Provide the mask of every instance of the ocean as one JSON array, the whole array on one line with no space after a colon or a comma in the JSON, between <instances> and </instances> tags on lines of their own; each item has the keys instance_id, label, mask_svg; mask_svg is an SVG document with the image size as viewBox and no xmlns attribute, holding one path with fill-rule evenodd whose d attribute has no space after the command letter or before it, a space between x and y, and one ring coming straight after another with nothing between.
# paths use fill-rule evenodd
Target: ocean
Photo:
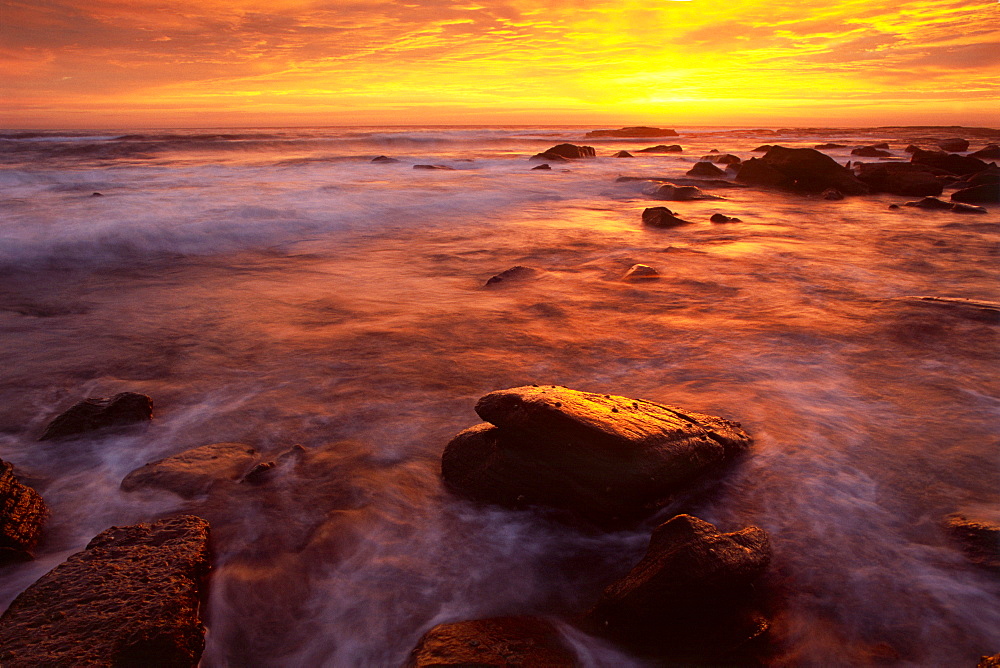
<instances>
[{"instance_id":1,"label":"ocean","mask_svg":"<svg viewBox=\"0 0 1000 668\"><path fill-rule=\"evenodd\" d=\"M1000 652L1000 581L968 562L941 524L956 512L1000 521L1000 324L972 307L913 299L924 296L1000 301L1000 208L978 216L890 206L913 198L882 194L827 201L816 196L701 183L716 199L664 203L651 197L657 183L618 177L653 177L686 184L685 171L713 149L747 159L761 143L804 148L831 141L847 146L825 152L845 164L853 147L888 141L893 160L909 159L904 146L959 135L960 129L897 128L839 129L676 128L679 138L585 139L586 127L405 127L3 132L0 141L0 453L53 510L37 560L0 571L0 607L106 528L188 511L213 522L213 566L203 666L399 666L424 631L437 623L505 614L552 615L587 666L644 665L565 623L643 555L651 526L686 511L731 531L753 524L768 530L776 553L766 583L774 596L771 666L973 666L980 655ZM441 450L453 435L479 421L472 406L489 391L535 383L641 398L738 420L755 439L754 449L713 488L684 496L639 528L603 533L583 531L532 513L477 506L447 494L439 479ZM301 444L308 465L279 473L267 486L186 500L164 491L122 492L118 484L131 469L198 445L245 442L270 457ZM125 391L151 395L155 417L150 427L71 442L37 442L46 423L77 400ZM598 156L533 171L529 157L563 141L594 146ZM692 224L667 230L642 226L643 208L666 205ZM488 278L519 264L538 270L532 279L485 289ZM656 268L660 280L631 284L620 279L637 262ZM635 153L654 144L680 144L682 153ZM967 133L974 151L990 138ZM720 212L741 222L709 223Z\"/></svg>"}]
</instances>

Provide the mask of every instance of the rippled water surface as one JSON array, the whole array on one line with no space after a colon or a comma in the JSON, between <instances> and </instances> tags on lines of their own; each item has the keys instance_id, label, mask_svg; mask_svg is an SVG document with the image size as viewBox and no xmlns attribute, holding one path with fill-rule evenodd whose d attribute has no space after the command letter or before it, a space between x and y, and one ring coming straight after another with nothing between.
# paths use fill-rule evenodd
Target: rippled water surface
<instances>
[{"instance_id":1,"label":"rippled water surface","mask_svg":"<svg viewBox=\"0 0 1000 668\"><path fill-rule=\"evenodd\" d=\"M668 230L643 228L639 214L654 205L650 182L616 182L621 175L677 179L712 148L746 157L762 142L804 147L832 140L855 146L888 140L898 158L927 132L896 130L803 134L692 128L665 140L585 141L577 128L361 128L326 129L5 134L0 143L0 453L43 495L53 514L36 561L0 573L2 605L103 529L185 510L212 521L214 557L204 666L399 666L422 633L436 623L489 615L535 613L569 619L643 554L650 525L612 534L589 534L530 514L475 507L445 494L438 478L440 452L452 435L478 421L471 407L485 392L533 382L656 400L738 420L756 438L756 448L715 487L680 499L658 519L686 510L731 531L755 523L770 532L776 553L768 584L775 593L773 665L973 665L981 654L1000 652L1000 585L968 562L940 529L943 516L959 511L1000 520L1000 341L997 322L972 309L904 299L923 295L998 300L1000 216L887 208L907 198L879 195L836 200L707 184L703 190L725 199L665 203L692 225ZM220 440L246 442L272 458L297 443L305 448L297 466L280 467L268 485L235 487L187 502L166 492L124 493L117 488L126 473L147 462ZM49 419L84 396L106 396L134 390L154 397L155 419L149 428L69 443L35 441ZM563 140L595 145L599 157L532 172L527 157ZM566 626L567 635L590 666L621 666L634 661ZM538 277L492 290L482 286L490 276L517 264L539 269ZM614 160L612 152L678 142L684 153ZM619 280L635 262L656 267L662 279L637 285ZM715 211L741 218L742 223L710 224ZM413 164L443 164L452 170L413 170ZM390 165L369 162L381 153L401 160ZM846 163L849 148L828 153Z\"/></svg>"}]
</instances>

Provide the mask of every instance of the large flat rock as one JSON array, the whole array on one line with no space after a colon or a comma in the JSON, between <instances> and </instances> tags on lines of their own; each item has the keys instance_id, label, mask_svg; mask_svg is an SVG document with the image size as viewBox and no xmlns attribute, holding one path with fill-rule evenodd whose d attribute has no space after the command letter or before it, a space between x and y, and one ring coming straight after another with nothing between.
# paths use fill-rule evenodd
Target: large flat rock
<instances>
[{"instance_id":1,"label":"large flat rock","mask_svg":"<svg viewBox=\"0 0 1000 668\"><path fill-rule=\"evenodd\" d=\"M477 501L513 507L540 505L567 511L582 519L601 524L625 523L653 512L671 499L684 485L718 467L750 447L751 439L737 424L724 419L627 397L582 392L556 386L526 386L490 393L477 402L476 411L486 422L459 433L446 447L442 457L442 476L448 489Z\"/></svg>"},{"instance_id":2,"label":"large flat rock","mask_svg":"<svg viewBox=\"0 0 1000 668\"><path fill-rule=\"evenodd\" d=\"M204 630L199 613L204 581L209 571L208 522L193 516L180 516L145 525L113 527L96 536L86 547L37 581L15 599L0 619L0 664L6 668L46 666L197 666L204 646Z\"/></svg>"},{"instance_id":3,"label":"large flat rock","mask_svg":"<svg viewBox=\"0 0 1000 668\"><path fill-rule=\"evenodd\" d=\"M11 562L29 559L40 537L42 525L48 515L48 510L42 498L37 492L18 481L13 472L13 465L0 459L0 565Z\"/></svg>"},{"instance_id":4,"label":"large flat rock","mask_svg":"<svg viewBox=\"0 0 1000 668\"><path fill-rule=\"evenodd\" d=\"M75 404L50 422L39 440L51 440L78 437L94 431L145 422L152 419L152 399L140 393L126 392L107 398L87 398Z\"/></svg>"},{"instance_id":5,"label":"large flat rock","mask_svg":"<svg viewBox=\"0 0 1000 668\"><path fill-rule=\"evenodd\" d=\"M441 624L430 629L421 639L411 654L408 666L412 668L426 668L442 666L487 667L535 666L551 668L568 668L579 665L574 654L562 642L555 628L546 620L534 617L498 617Z\"/></svg>"},{"instance_id":6,"label":"large flat rock","mask_svg":"<svg viewBox=\"0 0 1000 668\"><path fill-rule=\"evenodd\" d=\"M143 488L154 488L167 490L186 498L190 498L208 492L212 486L221 481L237 481L249 472L258 457L257 451L251 446L240 443L223 442L197 447L143 466L129 473L120 484L123 491L133 491Z\"/></svg>"}]
</instances>

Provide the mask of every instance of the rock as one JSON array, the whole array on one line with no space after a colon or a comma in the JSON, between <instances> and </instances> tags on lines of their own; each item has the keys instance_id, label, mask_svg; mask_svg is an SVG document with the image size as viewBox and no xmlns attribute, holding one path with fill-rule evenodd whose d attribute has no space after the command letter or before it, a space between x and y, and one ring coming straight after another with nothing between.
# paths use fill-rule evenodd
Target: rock
<instances>
[{"instance_id":1,"label":"rock","mask_svg":"<svg viewBox=\"0 0 1000 668\"><path fill-rule=\"evenodd\" d=\"M722 534L711 524L690 515L678 515L654 529L645 557L627 574L608 587L586 616L585 626L629 648L672 661L716 661L764 633L769 624L754 608L751 586L769 566L772 552L767 534L760 528L752 526L737 532Z\"/></svg>"},{"instance_id":2,"label":"rock","mask_svg":"<svg viewBox=\"0 0 1000 668\"><path fill-rule=\"evenodd\" d=\"M923 296L905 296L897 299L914 304L946 309L965 319L991 323L1000 323L1000 302L981 300L977 300L959 297Z\"/></svg>"},{"instance_id":3,"label":"rock","mask_svg":"<svg viewBox=\"0 0 1000 668\"><path fill-rule=\"evenodd\" d=\"M930 168L920 164L896 162L887 163L858 163L855 167L858 179L867 185L874 192L881 192L907 196L932 196L941 195L943 188L941 181L935 176Z\"/></svg>"},{"instance_id":4,"label":"rock","mask_svg":"<svg viewBox=\"0 0 1000 668\"><path fill-rule=\"evenodd\" d=\"M963 180L955 184L964 187L970 187L989 184L1000 184L1000 168L990 167L990 168L968 176Z\"/></svg>"},{"instance_id":5,"label":"rock","mask_svg":"<svg viewBox=\"0 0 1000 668\"><path fill-rule=\"evenodd\" d=\"M0 459L0 565L18 561L30 560L40 537L42 526L50 513L39 493L22 483L14 476L12 464Z\"/></svg>"},{"instance_id":6,"label":"rock","mask_svg":"<svg viewBox=\"0 0 1000 668\"><path fill-rule=\"evenodd\" d=\"M992 656L981 656L976 668L1000 668L1000 653Z\"/></svg>"},{"instance_id":7,"label":"rock","mask_svg":"<svg viewBox=\"0 0 1000 668\"><path fill-rule=\"evenodd\" d=\"M622 150L615 153L612 157L617 158L630 158L634 157L632 154L626 151Z\"/></svg>"},{"instance_id":8,"label":"rock","mask_svg":"<svg viewBox=\"0 0 1000 668\"><path fill-rule=\"evenodd\" d=\"M277 465L275 461L259 462L248 472L244 475L240 482L257 485L266 482Z\"/></svg>"},{"instance_id":9,"label":"rock","mask_svg":"<svg viewBox=\"0 0 1000 668\"><path fill-rule=\"evenodd\" d=\"M529 279L535 277L539 271L530 267L518 265L503 271L487 280L484 287L496 287L500 285L506 285L516 281Z\"/></svg>"},{"instance_id":10,"label":"rock","mask_svg":"<svg viewBox=\"0 0 1000 668\"><path fill-rule=\"evenodd\" d=\"M673 137L680 136L673 130L642 126L626 127L616 130L605 129L587 132L585 136L587 138L609 137L632 138L659 137Z\"/></svg>"},{"instance_id":11,"label":"rock","mask_svg":"<svg viewBox=\"0 0 1000 668\"><path fill-rule=\"evenodd\" d=\"M905 152L910 153L914 153L920 150L921 150L918 146L911 144L904 149Z\"/></svg>"},{"instance_id":12,"label":"rock","mask_svg":"<svg viewBox=\"0 0 1000 668\"><path fill-rule=\"evenodd\" d=\"M1000 204L1000 183L978 185L956 191L951 195L951 199L957 202L991 204Z\"/></svg>"},{"instance_id":13,"label":"rock","mask_svg":"<svg viewBox=\"0 0 1000 668\"><path fill-rule=\"evenodd\" d=\"M775 145L769 145L765 144L757 147L758 148L752 149L752 152L766 152L773 148L774 148Z\"/></svg>"},{"instance_id":14,"label":"rock","mask_svg":"<svg viewBox=\"0 0 1000 668\"><path fill-rule=\"evenodd\" d=\"M996 571L1000 571L1000 524L992 523L979 519L971 519L958 513L945 518L945 527L950 536L960 544L970 561L985 568Z\"/></svg>"},{"instance_id":15,"label":"rock","mask_svg":"<svg viewBox=\"0 0 1000 668\"><path fill-rule=\"evenodd\" d=\"M644 209L642 216L642 220L643 224L651 227L662 228L669 228L687 224L689 222L676 217L673 212L665 207L653 207Z\"/></svg>"},{"instance_id":16,"label":"rock","mask_svg":"<svg viewBox=\"0 0 1000 668\"><path fill-rule=\"evenodd\" d=\"M713 223L723 223L738 222L742 222L741 219L735 217L731 217L721 213L716 213L711 216L710 221Z\"/></svg>"},{"instance_id":17,"label":"rock","mask_svg":"<svg viewBox=\"0 0 1000 668\"><path fill-rule=\"evenodd\" d=\"M983 214L988 213L988 210L983 207L960 203L955 203L951 205L951 210L956 213L964 213Z\"/></svg>"},{"instance_id":18,"label":"rock","mask_svg":"<svg viewBox=\"0 0 1000 668\"><path fill-rule=\"evenodd\" d=\"M987 168L988 164L981 160L970 156L965 156L937 151L926 151L918 149L911 155L911 163L921 164L943 170L952 174L961 175L973 174Z\"/></svg>"},{"instance_id":19,"label":"rock","mask_svg":"<svg viewBox=\"0 0 1000 668\"><path fill-rule=\"evenodd\" d=\"M888 207L888 209L892 210L896 210L900 209L900 206L897 204L890 204Z\"/></svg>"},{"instance_id":20,"label":"rock","mask_svg":"<svg viewBox=\"0 0 1000 668\"><path fill-rule=\"evenodd\" d=\"M833 188L829 188L821 193L821 198L825 200L836 201L843 200L844 196L841 192Z\"/></svg>"},{"instance_id":21,"label":"rock","mask_svg":"<svg viewBox=\"0 0 1000 668\"><path fill-rule=\"evenodd\" d=\"M937 145L944 151L949 152L962 152L967 151L969 147L969 143L967 140L959 138L953 138L939 141Z\"/></svg>"},{"instance_id":22,"label":"rock","mask_svg":"<svg viewBox=\"0 0 1000 668\"><path fill-rule=\"evenodd\" d=\"M739 164L743 161L738 156L731 154L720 154L718 155L708 155L701 158L702 161L706 161L714 163L730 165Z\"/></svg>"},{"instance_id":23,"label":"rock","mask_svg":"<svg viewBox=\"0 0 1000 668\"><path fill-rule=\"evenodd\" d=\"M844 145L835 143L825 143L823 144L814 146L814 148L818 150L835 149L845 148L848 146Z\"/></svg>"},{"instance_id":24,"label":"rock","mask_svg":"<svg viewBox=\"0 0 1000 668\"><path fill-rule=\"evenodd\" d=\"M828 156L814 149L805 148L795 149L774 146L759 160L751 160L744 163L736 179L754 185L783 187L806 192L821 192L828 188L834 188L845 194L853 195L869 193L869 188L859 180L847 169ZM766 170L756 163L762 163L772 169ZM785 178L779 179L777 174Z\"/></svg>"},{"instance_id":25,"label":"rock","mask_svg":"<svg viewBox=\"0 0 1000 668\"><path fill-rule=\"evenodd\" d=\"M371 162L376 163L383 163L387 164L392 163L398 163L399 161L398 159L392 158L384 155L380 155L372 159Z\"/></svg>"},{"instance_id":26,"label":"rock","mask_svg":"<svg viewBox=\"0 0 1000 668\"><path fill-rule=\"evenodd\" d=\"M659 279L660 275L654 268L644 264L635 264L623 275L622 280L631 282L638 281L646 281Z\"/></svg>"},{"instance_id":27,"label":"rock","mask_svg":"<svg viewBox=\"0 0 1000 668\"><path fill-rule=\"evenodd\" d=\"M565 143L553 147L544 152L542 155L558 155L568 159L573 159L592 158L596 156L595 148L588 146L579 146L567 143Z\"/></svg>"},{"instance_id":28,"label":"rock","mask_svg":"<svg viewBox=\"0 0 1000 668\"><path fill-rule=\"evenodd\" d=\"M129 492L144 488L153 488L166 490L188 499L206 493L219 481L236 481L242 478L258 458L257 450L245 444L225 442L201 446L145 465L129 473L120 484L121 490Z\"/></svg>"},{"instance_id":29,"label":"rock","mask_svg":"<svg viewBox=\"0 0 1000 668\"><path fill-rule=\"evenodd\" d=\"M46 428L39 440L60 439L79 435L105 428L122 426L149 421L152 417L152 399L145 395L126 391L109 398L88 398L74 405L51 421Z\"/></svg>"},{"instance_id":30,"label":"rock","mask_svg":"<svg viewBox=\"0 0 1000 668\"><path fill-rule=\"evenodd\" d=\"M709 162L697 162L691 169L686 172L687 176L706 177L720 177L725 175L724 171L713 164Z\"/></svg>"},{"instance_id":31,"label":"rock","mask_svg":"<svg viewBox=\"0 0 1000 668\"><path fill-rule=\"evenodd\" d=\"M972 157L983 160L991 160L1000 159L1000 147L996 144L990 144L979 150L969 154L970 157Z\"/></svg>"},{"instance_id":32,"label":"rock","mask_svg":"<svg viewBox=\"0 0 1000 668\"><path fill-rule=\"evenodd\" d=\"M701 199L720 199L717 197L705 194L698 187L689 185L681 186L667 183L658 186L651 196L656 199L674 201L687 201Z\"/></svg>"},{"instance_id":33,"label":"rock","mask_svg":"<svg viewBox=\"0 0 1000 668\"><path fill-rule=\"evenodd\" d=\"M873 148L880 149L886 149L886 150L890 148L890 145L886 142L880 142L882 143L877 143L872 145Z\"/></svg>"},{"instance_id":34,"label":"rock","mask_svg":"<svg viewBox=\"0 0 1000 668\"><path fill-rule=\"evenodd\" d=\"M485 422L460 432L447 446L442 457L442 476L447 489L473 500L516 508L534 505L551 507L595 524L613 526L644 516L661 506L686 485L716 469L749 448L752 441L738 424L719 418L625 397L581 392L558 386L525 386L489 393L476 404L476 411Z\"/></svg>"},{"instance_id":35,"label":"rock","mask_svg":"<svg viewBox=\"0 0 1000 668\"><path fill-rule=\"evenodd\" d=\"M651 153L665 153L682 152L683 150L680 145L657 145L648 148L640 149L636 152Z\"/></svg>"},{"instance_id":36,"label":"rock","mask_svg":"<svg viewBox=\"0 0 1000 668\"><path fill-rule=\"evenodd\" d=\"M198 613L209 568L208 523L192 515L161 520L152 524L110 528L94 538L84 550L75 554L21 593L0 618L0 663L6 667L51 666L197 666L204 646L204 628Z\"/></svg>"},{"instance_id":37,"label":"rock","mask_svg":"<svg viewBox=\"0 0 1000 668\"><path fill-rule=\"evenodd\" d=\"M449 166L443 165L417 164L413 165L413 169L422 170L454 170L454 168Z\"/></svg>"},{"instance_id":38,"label":"rock","mask_svg":"<svg viewBox=\"0 0 1000 668\"><path fill-rule=\"evenodd\" d=\"M914 207L931 210L950 210L953 205L935 197L924 197L923 199L916 201L905 202L904 206Z\"/></svg>"},{"instance_id":39,"label":"rock","mask_svg":"<svg viewBox=\"0 0 1000 668\"><path fill-rule=\"evenodd\" d=\"M94 192L89 196L92 197L103 197L104 195L102 193L98 192Z\"/></svg>"},{"instance_id":40,"label":"rock","mask_svg":"<svg viewBox=\"0 0 1000 668\"><path fill-rule=\"evenodd\" d=\"M891 157L893 153L874 147L876 146L867 146L853 149L851 152L852 155L857 155L863 157Z\"/></svg>"},{"instance_id":41,"label":"rock","mask_svg":"<svg viewBox=\"0 0 1000 668\"><path fill-rule=\"evenodd\" d=\"M571 668L579 665L573 652L564 644L555 628L549 621L535 617L522 616L482 619L437 625L424 634L410 655L407 667L412 668L425 668L451 666L485 668L530 667L535 666Z\"/></svg>"},{"instance_id":42,"label":"rock","mask_svg":"<svg viewBox=\"0 0 1000 668\"><path fill-rule=\"evenodd\" d=\"M528 159L531 161L536 161L540 160L550 162L569 162L569 159L559 154L547 152L543 152L535 155Z\"/></svg>"},{"instance_id":43,"label":"rock","mask_svg":"<svg viewBox=\"0 0 1000 668\"><path fill-rule=\"evenodd\" d=\"M551 168L549 164L548 163L544 163L537 166L531 168L532 171L537 170L551 170Z\"/></svg>"}]
</instances>

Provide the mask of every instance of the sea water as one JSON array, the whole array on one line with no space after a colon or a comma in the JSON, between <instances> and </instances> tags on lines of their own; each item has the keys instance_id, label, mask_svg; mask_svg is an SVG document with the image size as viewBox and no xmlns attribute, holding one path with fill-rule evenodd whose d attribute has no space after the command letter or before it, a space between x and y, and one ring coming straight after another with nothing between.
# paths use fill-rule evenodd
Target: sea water
<instances>
[{"instance_id":1,"label":"sea water","mask_svg":"<svg viewBox=\"0 0 1000 668\"><path fill-rule=\"evenodd\" d=\"M643 555L651 526L678 512L691 512L730 532L754 523L769 531L776 555L764 585L774 593L772 665L974 665L980 654L1000 652L1000 585L968 562L940 525L951 512L1000 520L1000 341L997 323L970 310L906 298L928 296L997 300L1000 216L887 207L908 198L880 194L830 201L810 196L702 183L713 199L662 203L651 198L655 182L617 180L618 176L651 177L680 182L693 163L713 149L747 158L764 142L797 148L835 140L849 147L826 152L845 164L852 147L888 140L898 161L906 144L954 135L956 130L784 130L679 127L680 138L587 140L579 127L431 127L9 132L0 137L0 451L53 510L35 561L0 572L0 606L107 528L189 511L213 522L213 571L205 615L208 631L203 666L396 666L433 624L494 615L537 614L555 617L587 666L643 665L566 624ZM445 493L439 478L440 451L455 433L479 421L472 406L487 391L538 382L659 401L740 421L756 440L754 450L712 488L685 496L641 527L595 534L555 523L539 514L476 506ZM138 465L223 440L249 443L270 459L301 444L301 466L279 467L268 484L187 500L164 491L122 493L119 481ZM156 406L151 427L69 442L37 442L45 423L77 400L124 391L148 393ZM595 146L598 156L532 171L529 156L565 141ZM642 209L665 204L691 225L666 230L642 227ZM486 289L489 277L518 264L539 270L534 279ZM636 285L620 278L636 262L655 267L661 279ZM634 150L659 143L683 145L683 153L645 155ZM716 211L742 222L711 224Z\"/></svg>"}]
</instances>

